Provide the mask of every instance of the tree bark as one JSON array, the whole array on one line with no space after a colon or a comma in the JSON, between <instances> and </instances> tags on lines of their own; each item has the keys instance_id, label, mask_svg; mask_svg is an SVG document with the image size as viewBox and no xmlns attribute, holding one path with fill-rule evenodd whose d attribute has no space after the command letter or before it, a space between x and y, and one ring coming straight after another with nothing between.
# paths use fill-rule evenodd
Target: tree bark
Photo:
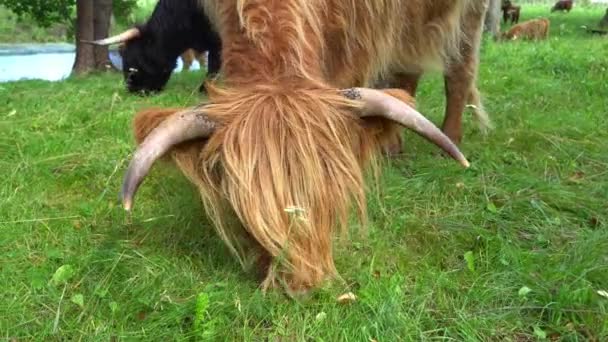
<instances>
[{"instance_id":1,"label":"tree bark","mask_svg":"<svg viewBox=\"0 0 608 342\"><path fill-rule=\"evenodd\" d=\"M95 13L93 21L94 29L94 39L96 40L105 38L109 36L109 31L112 13L112 0L94 0L94 11ZM95 64L95 68L98 70L108 70L112 68L112 65L109 59L108 50L108 46L94 46Z\"/></svg>"},{"instance_id":2,"label":"tree bark","mask_svg":"<svg viewBox=\"0 0 608 342\"><path fill-rule=\"evenodd\" d=\"M76 41L76 57L72 72L77 75L85 74L91 71L95 68L94 46L90 44L84 44L79 41L84 40L94 40L94 27L93 23L94 15L94 11L93 0L77 0L76 4L77 14L75 39Z\"/></svg>"},{"instance_id":3,"label":"tree bark","mask_svg":"<svg viewBox=\"0 0 608 342\"><path fill-rule=\"evenodd\" d=\"M500 30L500 18L501 0L490 0L488 6L486 13L484 24L484 32L489 32L495 37L497 36Z\"/></svg>"}]
</instances>

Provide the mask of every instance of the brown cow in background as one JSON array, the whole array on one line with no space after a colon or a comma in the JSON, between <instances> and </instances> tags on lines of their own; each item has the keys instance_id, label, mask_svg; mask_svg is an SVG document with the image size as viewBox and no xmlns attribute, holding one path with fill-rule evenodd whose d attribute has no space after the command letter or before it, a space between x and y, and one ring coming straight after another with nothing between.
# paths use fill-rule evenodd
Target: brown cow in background
<instances>
[{"instance_id":1,"label":"brown cow in background","mask_svg":"<svg viewBox=\"0 0 608 342\"><path fill-rule=\"evenodd\" d=\"M540 18L527 21L516 25L512 27L506 32L501 35L502 40L515 40L519 39L528 40L544 40L548 38L549 34L550 21L545 18Z\"/></svg>"}]
</instances>

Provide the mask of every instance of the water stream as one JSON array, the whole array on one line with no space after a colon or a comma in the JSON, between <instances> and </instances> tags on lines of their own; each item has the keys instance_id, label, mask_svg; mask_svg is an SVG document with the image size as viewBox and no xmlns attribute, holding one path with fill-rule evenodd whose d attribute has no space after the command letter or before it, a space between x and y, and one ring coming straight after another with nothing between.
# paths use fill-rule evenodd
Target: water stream
<instances>
[{"instance_id":1,"label":"water stream","mask_svg":"<svg viewBox=\"0 0 608 342\"><path fill-rule=\"evenodd\" d=\"M68 44L0 44L0 82L14 81L26 79L39 79L51 81L56 81L64 79L70 75L74 63L75 55L74 45ZM110 51L110 59L113 65L120 70L122 67L121 58L117 51ZM178 58L177 66L174 72L181 72L182 64L181 59ZM199 63L195 60L190 70L196 70L200 68Z\"/></svg>"}]
</instances>

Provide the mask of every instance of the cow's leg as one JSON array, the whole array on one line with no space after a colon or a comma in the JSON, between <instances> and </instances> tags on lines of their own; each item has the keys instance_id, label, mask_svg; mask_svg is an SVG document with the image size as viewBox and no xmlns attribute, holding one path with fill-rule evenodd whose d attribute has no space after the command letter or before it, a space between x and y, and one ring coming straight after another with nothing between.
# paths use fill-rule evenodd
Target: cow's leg
<instances>
[{"instance_id":1,"label":"cow's leg","mask_svg":"<svg viewBox=\"0 0 608 342\"><path fill-rule=\"evenodd\" d=\"M209 78L213 78L219 73L221 65L221 46L217 46L219 47L214 47L210 49L209 48L208 65L207 77Z\"/></svg>"},{"instance_id":2,"label":"cow's leg","mask_svg":"<svg viewBox=\"0 0 608 342\"><path fill-rule=\"evenodd\" d=\"M485 112L483 112L475 84L478 66L478 56L483 22L483 12L485 9L480 6L480 8L472 9L465 19L464 37L469 37L471 40L463 39L460 43L460 52L461 58L449 61L447 64L444 78L446 97L446 110L442 129L447 136L456 144L460 143L462 139L462 114L469 99L476 99L479 103L475 104L476 117L486 117Z\"/></svg>"},{"instance_id":3,"label":"cow's leg","mask_svg":"<svg viewBox=\"0 0 608 342\"><path fill-rule=\"evenodd\" d=\"M216 46L218 47L213 47L208 50L207 65L207 75L206 79L215 79L218 75L220 70L221 64L221 46ZM206 93L205 81L202 82L199 88L199 92Z\"/></svg>"},{"instance_id":4,"label":"cow's leg","mask_svg":"<svg viewBox=\"0 0 608 342\"><path fill-rule=\"evenodd\" d=\"M444 77L445 89L447 99L445 116L442 129L447 136L456 144L460 143L462 139L462 116L467 100L470 88L474 79L473 73L475 69L473 61L468 58L464 62L457 65L452 65L446 73Z\"/></svg>"}]
</instances>

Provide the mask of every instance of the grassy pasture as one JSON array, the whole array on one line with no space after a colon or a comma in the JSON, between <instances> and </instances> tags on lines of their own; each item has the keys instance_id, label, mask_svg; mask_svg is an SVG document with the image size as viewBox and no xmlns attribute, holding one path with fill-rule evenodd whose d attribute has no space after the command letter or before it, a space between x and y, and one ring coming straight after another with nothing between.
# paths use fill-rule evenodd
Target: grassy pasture
<instances>
[{"instance_id":1,"label":"grassy pasture","mask_svg":"<svg viewBox=\"0 0 608 342\"><path fill-rule=\"evenodd\" d=\"M262 296L252 275L243 272L206 221L196 190L173 168L157 164L137 195L134 216L127 218L118 203L118 192L133 145L129 122L136 111L149 106L185 106L197 103L200 73L176 74L163 94L145 99L126 94L119 74L101 75L55 83L31 80L0 85L0 338L19 341L80 340L136 340L367 341L434 340L459 341L608 340L608 298L602 293L608 289L608 39L588 36L578 27L597 23L604 10L579 8L568 15L549 14L545 7L525 7L521 20L546 15L552 20L551 39L545 42L496 44L488 38L482 47L480 86L496 129L485 137L478 133L470 114L466 116L463 150L473 165L468 171L436 155L435 148L410 132L406 134L405 154L388 162L378 191L369 195L370 228L336 246L336 264L346 284L337 283L320 290L306 301L296 302L274 293ZM418 98L420 110L439 124L443 116L443 83L438 74L423 79ZM350 290L359 297L349 305L336 304L335 297Z\"/></svg>"}]
</instances>

